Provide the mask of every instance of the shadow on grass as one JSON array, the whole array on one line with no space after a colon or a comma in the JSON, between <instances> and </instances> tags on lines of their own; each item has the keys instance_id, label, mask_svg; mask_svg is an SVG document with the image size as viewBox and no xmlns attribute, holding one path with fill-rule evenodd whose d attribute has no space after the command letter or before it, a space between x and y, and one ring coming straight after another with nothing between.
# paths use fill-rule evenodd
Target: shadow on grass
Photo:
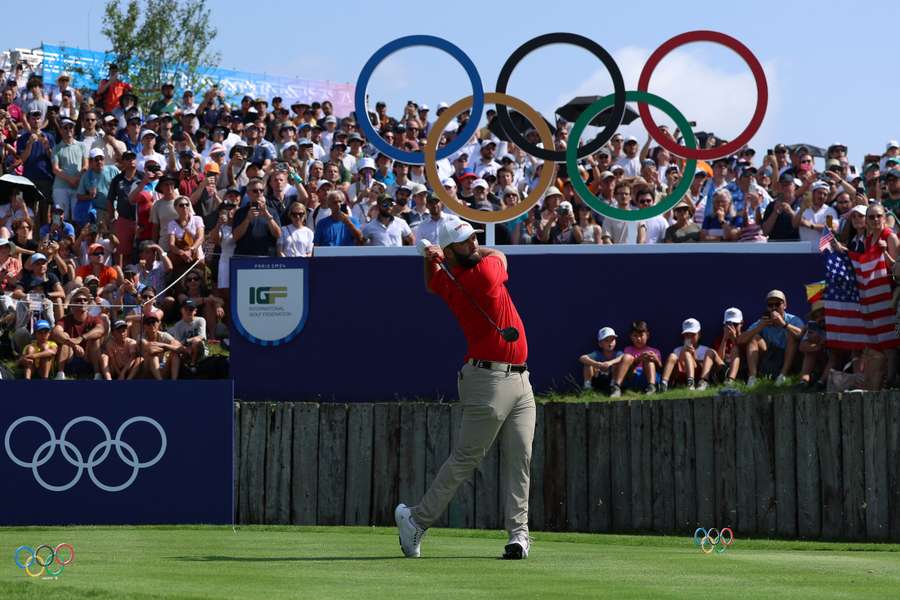
<instances>
[{"instance_id":1,"label":"shadow on grass","mask_svg":"<svg viewBox=\"0 0 900 600\"><path fill-rule=\"evenodd\" d=\"M210 556L193 556L167 557L171 560L194 562L311 562L366 561L405 561L405 557L399 556L338 556L330 557L326 556L316 557L245 557L212 555ZM425 556L415 560L427 560L431 559L446 560L498 560L497 556Z\"/></svg>"}]
</instances>

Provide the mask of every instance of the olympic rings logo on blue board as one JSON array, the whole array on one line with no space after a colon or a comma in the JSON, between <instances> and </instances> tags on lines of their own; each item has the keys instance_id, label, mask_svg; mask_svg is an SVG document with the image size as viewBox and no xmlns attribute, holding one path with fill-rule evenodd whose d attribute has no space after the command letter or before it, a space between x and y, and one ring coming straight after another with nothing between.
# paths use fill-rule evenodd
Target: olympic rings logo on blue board
<instances>
[{"instance_id":1,"label":"olympic rings logo on blue board","mask_svg":"<svg viewBox=\"0 0 900 600\"><path fill-rule=\"evenodd\" d=\"M691 183L697 160L712 160L733 154L745 145L761 127L768 103L768 88L764 70L755 55L740 41L721 32L698 30L679 34L666 41L651 54L640 75L637 91L626 91L621 71L608 51L591 39L574 33L556 32L538 36L524 43L511 54L501 69L494 93L498 124L506 136L526 153L554 164L565 162L570 173L578 173L577 160L593 153L610 140L620 125L625 112L625 101L636 101L641 121L656 142L671 153L688 159L683 177L674 190L654 206L633 211L626 211L610 206L592 194L580 177L572 177L572 183L576 192L591 208L608 217L630 221L645 220L666 212L682 198ZM515 211L506 211L498 218L489 212L472 211L436 184L436 162L458 152L477 132L487 95L474 62L457 46L445 39L429 35L412 35L395 39L378 49L368 60L360 71L355 90L355 106L357 124L375 149L392 159L411 164L423 164L433 190L450 209L472 220L484 223L508 221L528 211L549 186L553 177L541 178L539 185ZM472 87L471 116L455 139L442 148L437 147L443 127L433 127L422 151L412 152L399 149L387 143L370 123L366 104L367 86L374 70L385 58L399 50L415 46L433 47L449 54L463 66ZM757 86L757 104L749 124L738 136L726 144L714 148L698 149L694 132L682 114L667 101L648 92L651 75L662 59L678 46L699 41L718 43L736 52L750 68ZM574 124L566 151L560 151L530 143L513 125L506 103L508 82L514 69L522 59L533 51L550 44L568 44L583 48L598 58L609 71L613 84L613 94L599 99L586 108ZM656 106L672 118L683 133L686 146L661 134L649 110L650 105ZM581 134L594 117L611 106L611 112L602 129L593 140L583 146L578 145ZM437 120L444 125L455 115L451 114L444 120ZM460 102L452 106L461 111ZM532 124L540 130L541 122ZM524 112L537 114L533 109Z\"/></svg>"},{"instance_id":2,"label":"olympic rings logo on blue board","mask_svg":"<svg viewBox=\"0 0 900 600\"><path fill-rule=\"evenodd\" d=\"M65 425L58 439L51 425L45 420L36 416L24 416L13 422L7 430L4 439L5 450L10 459L18 466L31 469L36 482L48 491L61 492L71 489L78 483L86 468L91 481L101 490L109 492L121 492L133 484L141 469L151 467L161 460L167 449L167 439L164 429L156 420L145 416L138 416L128 419L119 427L114 438L105 424L95 417L85 416L74 418ZM122 440L122 435L130 425L143 421L151 425L158 431L160 438L160 447L156 455L148 461L140 461L134 448ZM30 461L22 460L13 452L11 440L14 431L20 424L33 422L43 426L49 435L49 440L41 444L35 451ZM100 481L94 472L94 468L102 464L108 457L113 446L121 462L132 468L132 473L126 481L118 485L108 485ZM86 462L83 453L71 442L66 439L72 427L83 422L92 423L98 427L106 438L89 451ZM63 458L78 471L67 484L54 485L45 481L40 474L39 469L53 458L57 447L59 447Z\"/></svg>"}]
</instances>

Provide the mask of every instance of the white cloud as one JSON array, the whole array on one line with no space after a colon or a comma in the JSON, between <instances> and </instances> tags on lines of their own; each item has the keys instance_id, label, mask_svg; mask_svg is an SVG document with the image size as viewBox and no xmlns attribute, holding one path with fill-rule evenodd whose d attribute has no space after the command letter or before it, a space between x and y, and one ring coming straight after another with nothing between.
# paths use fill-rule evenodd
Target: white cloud
<instances>
[{"instance_id":1,"label":"white cloud","mask_svg":"<svg viewBox=\"0 0 900 600\"><path fill-rule=\"evenodd\" d=\"M727 139L735 138L747 125L753 113L757 95L755 82L750 70L741 63L739 69L732 72L702 59L691 51L675 50L664 58L651 77L649 91L671 102L690 121L698 121L697 130L714 132ZM622 72L627 90L636 90L640 73L650 54L649 48L627 47L612 53ZM778 114L779 98L776 63L763 63L769 90L769 102L762 128L750 143L767 142ZM560 106L578 95L605 95L612 92L612 82L606 70L602 66L574 89L558 95L554 107ZM635 134L643 143L646 133L638 118L630 125L619 129L625 134ZM672 121L660 111L652 110L658 124L672 125ZM630 103L631 108L637 110L636 104ZM589 139L587 132L583 139Z\"/></svg>"}]
</instances>

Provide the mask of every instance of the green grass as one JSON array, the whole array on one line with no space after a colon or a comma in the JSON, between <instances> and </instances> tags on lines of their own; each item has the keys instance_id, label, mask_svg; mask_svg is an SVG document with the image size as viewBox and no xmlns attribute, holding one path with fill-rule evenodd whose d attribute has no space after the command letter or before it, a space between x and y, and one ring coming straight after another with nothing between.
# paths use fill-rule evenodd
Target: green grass
<instances>
[{"instance_id":1,"label":"green grass","mask_svg":"<svg viewBox=\"0 0 900 600\"><path fill-rule=\"evenodd\" d=\"M637 391L623 390L621 398L613 398L595 391L555 391L537 395L535 400L539 403L556 402L603 402L621 400L665 400L716 396L724 390L725 386L720 385L707 387L704 391L688 390L684 387L671 388L665 392L659 392L649 395ZM771 395L782 395L796 391L796 387L799 382L799 377L789 377L784 385L776 386L773 379L760 378L755 385L751 387L739 382L732 388L742 394ZM575 386L573 382L568 388L575 390Z\"/></svg>"},{"instance_id":2,"label":"green grass","mask_svg":"<svg viewBox=\"0 0 900 600\"><path fill-rule=\"evenodd\" d=\"M499 561L505 536L499 532L434 529L424 538L422 559L402 559L394 529L385 528L261 527L224 527L122 527L0 528L0 552L7 557L0 568L0 598L52 600L250 598L362 599L481 598L583 598L652 599L738 596L742 599L778 599L895 598L900 588L900 545L811 543L742 539L738 536L734 547L723 555L703 555L696 549L687 532L683 537L534 533L531 554L527 561ZM70 541L76 548L76 561L57 579L30 579L12 563L13 550L21 544L57 543Z\"/></svg>"}]
</instances>

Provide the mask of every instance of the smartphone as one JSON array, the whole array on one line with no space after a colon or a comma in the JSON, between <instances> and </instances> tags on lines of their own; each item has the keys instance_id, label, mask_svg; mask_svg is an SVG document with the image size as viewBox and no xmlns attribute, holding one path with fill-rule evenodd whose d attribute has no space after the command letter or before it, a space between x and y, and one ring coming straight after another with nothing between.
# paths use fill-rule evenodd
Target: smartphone
<instances>
[{"instance_id":1,"label":"smartphone","mask_svg":"<svg viewBox=\"0 0 900 600\"><path fill-rule=\"evenodd\" d=\"M60 225L61 223L61 218L59 215L55 214L52 217L51 221L53 225Z\"/></svg>"},{"instance_id":2,"label":"smartphone","mask_svg":"<svg viewBox=\"0 0 900 600\"><path fill-rule=\"evenodd\" d=\"M773 149L769 148L768 150L767 148L767 155L770 156L774 156L774 152Z\"/></svg>"}]
</instances>

